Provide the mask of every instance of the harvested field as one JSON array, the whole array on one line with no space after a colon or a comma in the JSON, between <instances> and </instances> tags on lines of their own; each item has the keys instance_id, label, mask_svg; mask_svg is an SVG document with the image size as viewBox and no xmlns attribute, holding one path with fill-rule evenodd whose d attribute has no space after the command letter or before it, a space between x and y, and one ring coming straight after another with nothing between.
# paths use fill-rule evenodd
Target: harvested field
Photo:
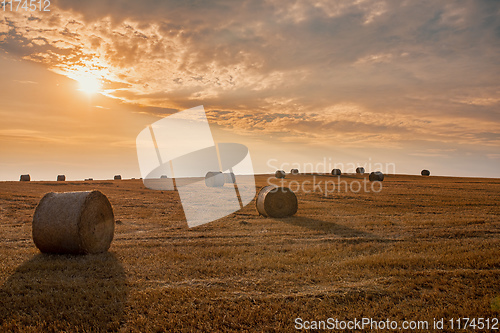
<instances>
[{"instance_id":1,"label":"harvested field","mask_svg":"<svg viewBox=\"0 0 500 333\"><path fill-rule=\"evenodd\" d=\"M313 186L313 175L301 175L279 180L272 175L256 177L257 190L267 184L267 178L296 190L295 183L311 182L296 192L300 208L294 217L275 219L259 217L254 201L239 211L220 220L191 229L187 227L178 194L173 191L155 191L144 188L141 180L77 182L2 182L0 197L0 331L38 332L43 331L109 331L132 332L209 331L293 331L296 317L308 320L371 318L378 320L416 320L432 322L434 318L500 318L500 179L405 176L385 175L381 193L348 193L344 189L326 194ZM80 256L40 254L31 240L31 222L36 205L46 192L86 191L94 189L102 191L112 203L117 222L114 240L107 254ZM352 183L361 179L353 175L333 176L316 174L315 181Z\"/></svg>"}]
</instances>

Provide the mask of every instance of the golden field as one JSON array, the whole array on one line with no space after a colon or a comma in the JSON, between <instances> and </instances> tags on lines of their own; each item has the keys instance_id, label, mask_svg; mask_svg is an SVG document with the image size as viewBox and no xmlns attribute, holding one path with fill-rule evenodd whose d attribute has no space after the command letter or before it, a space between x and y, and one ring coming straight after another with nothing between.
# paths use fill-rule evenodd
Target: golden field
<instances>
[{"instance_id":1,"label":"golden field","mask_svg":"<svg viewBox=\"0 0 500 333\"><path fill-rule=\"evenodd\" d=\"M256 211L254 201L241 210L222 219L194 228L188 229L177 192L148 190L137 180L77 182L2 182L0 196L0 331L29 332L89 332L256 331L260 332L295 331L295 319L312 320L368 318L379 320L425 320L432 322L434 318L500 318L500 179L491 179L386 175L381 192L352 193L344 190L326 195L310 185L296 192L299 202L299 210L295 217L276 219L260 217ZM113 206L116 221L115 236L108 254L77 256L40 254L31 239L31 222L36 205L46 192L84 191L98 189L107 196ZM287 176L284 182L313 180L311 175ZM257 175L257 189L267 185L269 175ZM316 181L338 181L337 177L316 174ZM363 179L347 175L339 178L348 183Z\"/></svg>"}]
</instances>

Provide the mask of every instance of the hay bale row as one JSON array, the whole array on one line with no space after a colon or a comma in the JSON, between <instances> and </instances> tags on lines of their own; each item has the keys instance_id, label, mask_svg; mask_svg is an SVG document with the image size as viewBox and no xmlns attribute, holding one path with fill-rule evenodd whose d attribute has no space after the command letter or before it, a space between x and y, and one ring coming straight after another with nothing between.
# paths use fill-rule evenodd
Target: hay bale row
<instances>
[{"instance_id":1,"label":"hay bale row","mask_svg":"<svg viewBox=\"0 0 500 333\"><path fill-rule=\"evenodd\" d=\"M275 173L275 177L281 179L285 178L286 176L286 174L284 170L277 170Z\"/></svg>"},{"instance_id":2,"label":"hay bale row","mask_svg":"<svg viewBox=\"0 0 500 333\"><path fill-rule=\"evenodd\" d=\"M331 173L333 176L341 176L342 173L340 169L333 169Z\"/></svg>"},{"instance_id":3,"label":"hay bale row","mask_svg":"<svg viewBox=\"0 0 500 333\"><path fill-rule=\"evenodd\" d=\"M372 181L383 181L384 179L384 175L383 173L379 171L374 171L376 172L371 172L369 176L369 180Z\"/></svg>"},{"instance_id":4,"label":"hay bale row","mask_svg":"<svg viewBox=\"0 0 500 333\"><path fill-rule=\"evenodd\" d=\"M286 187L277 187L273 185L268 186L264 187L259 191L256 201L256 208L259 214L268 217L278 218L292 216L298 211L298 203L297 198L293 191Z\"/></svg>"},{"instance_id":5,"label":"hay bale row","mask_svg":"<svg viewBox=\"0 0 500 333\"><path fill-rule=\"evenodd\" d=\"M291 169L290 172L290 174L294 175L298 175L299 174L299 170L297 169Z\"/></svg>"},{"instance_id":6,"label":"hay bale row","mask_svg":"<svg viewBox=\"0 0 500 333\"><path fill-rule=\"evenodd\" d=\"M106 196L98 191L85 191L85 192L47 193L40 201L35 211L32 224L32 234L35 245L42 253L79 254L100 253L108 250L113 239L115 222L112 206Z\"/></svg>"},{"instance_id":7,"label":"hay bale row","mask_svg":"<svg viewBox=\"0 0 500 333\"><path fill-rule=\"evenodd\" d=\"M424 176L430 176L430 171L426 169L424 169L421 171L421 175Z\"/></svg>"},{"instance_id":8,"label":"hay bale row","mask_svg":"<svg viewBox=\"0 0 500 333\"><path fill-rule=\"evenodd\" d=\"M24 174L20 176L20 181L30 181L31 179L30 180L30 175L28 174Z\"/></svg>"},{"instance_id":9,"label":"hay bale row","mask_svg":"<svg viewBox=\"0 0 500 333\"><path fill-rule=\"evenodd\" d=\"M207 187L220 187L224 186L225 182L224 174L221 172L207 172L206 176L205 177L205 183Z\"/></svg>"}]
</instances>

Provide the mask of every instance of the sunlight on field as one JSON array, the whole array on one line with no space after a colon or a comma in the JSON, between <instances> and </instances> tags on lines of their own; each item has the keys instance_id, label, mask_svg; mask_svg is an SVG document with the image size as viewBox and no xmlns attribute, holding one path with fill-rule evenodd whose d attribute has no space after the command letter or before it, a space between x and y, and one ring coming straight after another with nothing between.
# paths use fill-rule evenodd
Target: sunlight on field
<instances>
[{"instance_id":1,"label":"sunlight on field","mask_svg":"<svg viewBox=\"0 0 500 333\"><path fill-rule=\"evenodd\" d=\"M424 320L458 317L499 317L500 236L500 180L387 175L380 193L313 193L298 192L299 210L295 217L269 220L258 215L253 202L241 210L220 220L192 229L187 228L177 192L146 190L140 180L106 181L57 183L53 182L3 182L0 197L0 300L0 325L3 330L26 331L190 331L293 331L295 318L324 319L331 317L349 319L361 317ZM80 191L98 189L107 195L113 206L117 222L114 240L109 253L89 256L60 256L39 254L31 239L31 221L34 209L42 196L48 191ZM287 176L286 181L296 180L302 182L311 176ZM257 176L257 186L266 186L266 176ZM347 176L342 178L348 182L356 180Z\"/></svg>"}]
</instances>

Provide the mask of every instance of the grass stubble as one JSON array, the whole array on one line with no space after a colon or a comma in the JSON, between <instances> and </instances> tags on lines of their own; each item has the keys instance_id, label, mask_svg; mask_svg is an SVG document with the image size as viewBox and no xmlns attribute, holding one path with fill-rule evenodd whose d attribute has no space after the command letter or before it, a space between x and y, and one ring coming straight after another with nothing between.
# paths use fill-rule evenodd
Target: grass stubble
<instances>
[{"instance_id":1,"label":"grass stubble","mask_svg":"<svg viewBox=\"0 0 500 333\"><path fill-rule=\"evenodd\" d=\"M259 217L253 202L237 212L217 221L194 228L188 229L177 192L146 190L139 180L77 182L2 182L0 200L0 331L27 332L89 332L110 331L133 332L206 331L293 331L295 318L306 320L325 320L331 317L346 320L366 317L378 320L426 320L432 323L434 318L482 317L487 318L500 317L500 179L400 176L387 175L381 193L312 192L312 185L296 192L300 209L294 217L278 219ZM115 238L108 253L88 256L42 255L31 241L31 219L38 202L46 192L82 191L96 189L107 195L113 206L116 220ZM309 175L288 175L284 182L311 180ZM257 190L267 184L267 176L256 176ZM355 177L342 176L347 182L359 180ZM338 178L323 176L326 181Z\"/></svg>"}]
</instances>

